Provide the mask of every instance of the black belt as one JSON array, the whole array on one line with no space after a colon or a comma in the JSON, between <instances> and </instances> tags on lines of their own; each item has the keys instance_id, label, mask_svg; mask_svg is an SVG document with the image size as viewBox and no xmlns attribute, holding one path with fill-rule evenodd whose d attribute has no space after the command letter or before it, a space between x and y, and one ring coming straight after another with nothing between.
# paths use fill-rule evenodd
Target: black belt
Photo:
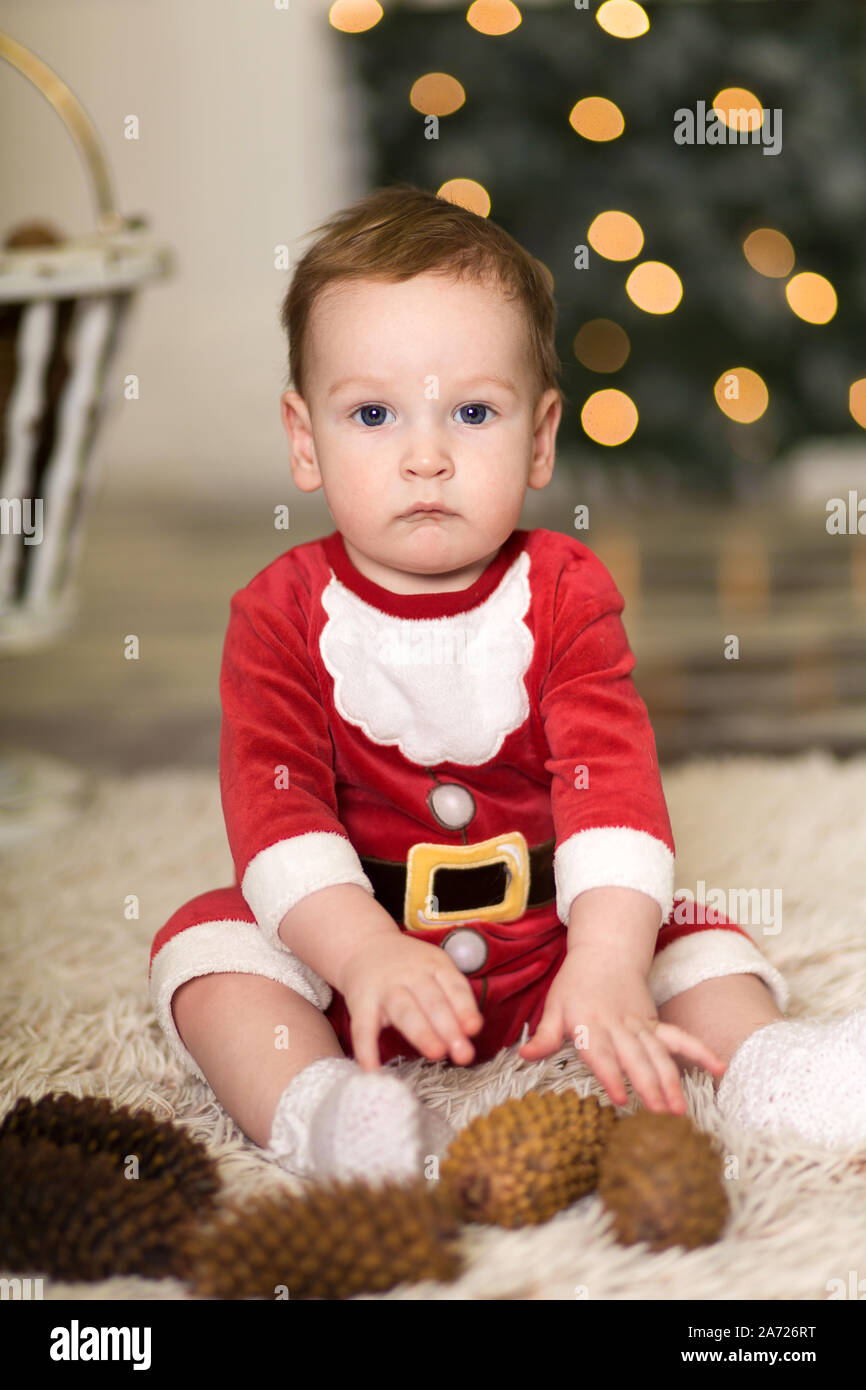
<instances>
[{"instance_id":1,"label":"black belt","mask_svg":"<svg viewBox=\"0 0 866 1390\"><path fill-rule=\"evenodd\" d=\"M508 870L505 861L492 864L459 868L439 868L434 871L431 892L436 898L438 912L466 911L499 903L503 900L508 884ZM375 898L399 924L403 924L406 883L406 864L360 855L361 863L373 886ZM553 864L555 838L529 849L529 884L527 909L555 902L556 892Z\"/></svg>"}]
</instances>

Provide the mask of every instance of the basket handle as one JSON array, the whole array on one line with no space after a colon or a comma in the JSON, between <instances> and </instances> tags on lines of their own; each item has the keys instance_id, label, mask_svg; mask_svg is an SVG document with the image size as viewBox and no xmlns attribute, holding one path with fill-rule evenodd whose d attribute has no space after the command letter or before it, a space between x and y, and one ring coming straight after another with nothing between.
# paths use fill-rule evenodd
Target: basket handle
<instances>
[{"instance_id":1,"label":"basket handle","mask_svg":"<svg viewBox=\"0 0 866 1390\"><path fill-rule=\"evenodd\" d=\"M97 209L97 225L99 233L107 235L127 225L126 220L116 211L110 175L103 148L94 125L81 104L69 88L53 70L30 50L5 33L0 32L0 57L6 60L32 82L58 113L76 144L87 168Z\"/></svg>"}]
</instances>

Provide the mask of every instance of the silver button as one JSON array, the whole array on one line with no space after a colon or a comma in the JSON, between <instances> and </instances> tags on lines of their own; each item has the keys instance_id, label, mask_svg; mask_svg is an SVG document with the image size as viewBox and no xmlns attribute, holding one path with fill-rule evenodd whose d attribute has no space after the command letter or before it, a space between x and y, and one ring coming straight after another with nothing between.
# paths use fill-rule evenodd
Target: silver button
<instances>
[{"instance_id":1,"label":"silver button","mask_svg":"<svg viewBox=\"0 0 866 1390\"><path fill-rule=\"evenodd\" d=\"M440 944L460 971L465 974L472 974L484 965L488 956L488 945L484 937L477 931L470 928L462 928L452 931Z\"/></svg>"},{"instance_id":2,"label":"silver button","mask_svg":"<svg viewBox=\"0 0 866 1390\"><path fill-rule=\"evenodd\" d=\"M461 829L468 825L476 813L475 802L470 792L462 785L451 783L438 783L430 792L427 798L428 804L434 816L443 827L454 830Z\"/></svg>"}]
</instances>

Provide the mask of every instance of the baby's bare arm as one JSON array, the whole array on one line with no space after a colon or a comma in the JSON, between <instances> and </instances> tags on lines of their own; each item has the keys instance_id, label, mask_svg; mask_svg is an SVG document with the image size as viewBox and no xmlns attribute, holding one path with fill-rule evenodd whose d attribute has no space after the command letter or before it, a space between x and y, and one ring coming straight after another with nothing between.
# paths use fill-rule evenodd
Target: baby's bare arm
<instances>
[{"instance_id":1,"label":"baby's bare arm","mask_svg":"<svg viewBox=\"0 0 866 1390\"><path fill-rule=\"evenodd\" d=\"M358 949L370 947L380 939L392 939L401 935L398 925L382 905L367 891L357 884L340 884L315 891L307 895L283 916L278 934L287 947L341 993L340 977L344 963Z\"/></svg>"}]
</instances>

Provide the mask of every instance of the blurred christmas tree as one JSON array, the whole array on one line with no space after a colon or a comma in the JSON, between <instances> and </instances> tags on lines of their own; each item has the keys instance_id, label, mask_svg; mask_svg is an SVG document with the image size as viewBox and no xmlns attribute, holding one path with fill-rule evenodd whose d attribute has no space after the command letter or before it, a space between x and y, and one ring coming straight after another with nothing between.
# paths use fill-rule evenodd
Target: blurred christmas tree
<instances>
[{"instance_id":1,"label":"blurred christmas tree","mask_svg":"<svg viewBox=\"0 0 866 1390\"><path fill-rule=\"evenodd\" d=\"M866 162L863 121L866 6L851 0L646 4L650 30L636 40L612 37L595 21L596 1L581 9L572 0L521 7L522 21L507 35L482 35L467 22L467 7L423 7L386 2L384 18L365 32L340 35L341 48L366 94L371 186L406 181L435 190L453 178L475 179L491 197L490 214L547 266L553 277L559 314L558 345L568 406L559 433L560 449L583 461L620 465L718 494L764 474L790 446L809 435L862 435L849 410L850 384L866 375ZM768 112L781 111L781 150L765 154L762 143L682 144L675 142L676 110L707 105L726 87L746 88ZM632 438L612 448L592 441L581 427L581 406L594 391L612 387L627 393L640 412ZM599 212L622 209L638 221L646 239L635 259L614 262L590 248L586 269L575 268L575 254ZM644 312L626 294L626 277L644 259L671 265L683 283L682 299L671 313ZM770 405L752 424L729 420L713 394L717 380L737 367L748 367L766 383ZM593 371L575 357L575 338L582 326L595 319L614 320L630 344L625 362L612 371ZM449 73L465 88L465 103L439 120L438 139L425 134L425 116L409 103L410 90L420 76ZM828 277L839 298L829 323L806 322L788 307L786 281L804 270ZM757 272L743 253L746 236L763 227L779 229L793 245L797 262L777 279ZM626 126L620 137L600 143L581 136L568 120L575 104L587 96L605 97L620 109Z\"/></svg>"}]
</instances>

